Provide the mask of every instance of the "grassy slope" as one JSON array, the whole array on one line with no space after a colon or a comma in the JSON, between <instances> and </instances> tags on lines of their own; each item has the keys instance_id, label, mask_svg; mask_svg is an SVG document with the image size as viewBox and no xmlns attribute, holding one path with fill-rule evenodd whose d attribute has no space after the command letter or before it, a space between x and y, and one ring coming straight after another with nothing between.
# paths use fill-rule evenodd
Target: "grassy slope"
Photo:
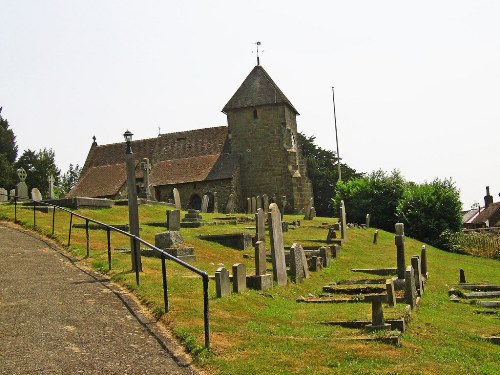
<instances>
[{"instance_id":1,"label":"grassy slope","mask_svg":"<svg viewBox=\"0 0 500 375\"><path fill-rule=\"evenodd\" d=\"M477 308L463 303L455 304L449 302L447 292L450 286L457 282L460 268L464 268L469 282L489 281L500 284L500 269L498 261L448 253L428 246L428 265L430 276L422 304L402 338L402 346L394 347L386 344L351 340L365 334L361 331L317 324L326 320L344 320L371 319L371 308L369 304L346 304L324 305L295 303L297 296L320 293L322 286L334 280L374 277L350 272L350 268L379 267L394 267L396 262L394 235L380 230L378 245L372 245L373 230L351 229L339 258L333 261L331 267L317 273L303 283L263 292L252 291L222 299L215 299L215 284L210 282L211 339L213 356L204 359L207 371L223 373L397 373L468 373L489 374L500 373L500 347L478 339L482 335L500 334L498 315L474 314ZM143 258L144 271L139 288L135 286L135 278L130 272L130 254L113 250L113 270L107 271L105 231L91 230L91 258L87 260L94 268L107 273L115 280L126 285L154 310L161 311L162 305L160 262L155 258ZM176 333L183 332L201 344L203 340L202 299L202 285L200 279L168 262L171 311L163 317ZM248 273L253 273L253 259L245 258L244 253L253 257L253 250L239 251L198 239L198 234L238 232L254 233L252 221L245 225L232 226L222 225L180 230L186 242L195 247L197 259L193 264L213 275L220 263L228 267L237 262L246 263ZM311 222L302 221L302 226L285 234L285 246L297 241L305 246L320 244L326 237L327 230L318 227L324 220L333 223L334 219L317 218ZM154 234L165 230L161 227L146 224L164 221L165 208L157 206L140 206L141 236L154 244ZM114 207L113 209L79 210L81 214L112 224L127 223L127 207ZM85 230L74 229L71 252L78 257L84 257ZM67 214L58 213L56 235L64 244L67 240L69 218ZM419 254L422 243L408 238L406 244L406 261L408 265L411 255ZM385 307L386 318L403 316L403 308L401 304L393 308ZM112 248L128 247L128 239L112 234ZM37 224L51 225L51 215L37 213ZM28 224L32 224L32 212L24 209L19 211L19 217ZM0 204L0 215L12 217L13 207ZM298 216L285 216L288 221L302 219ZM204 219L223 216L204 213Z\"/></svg>"}]
</instances>

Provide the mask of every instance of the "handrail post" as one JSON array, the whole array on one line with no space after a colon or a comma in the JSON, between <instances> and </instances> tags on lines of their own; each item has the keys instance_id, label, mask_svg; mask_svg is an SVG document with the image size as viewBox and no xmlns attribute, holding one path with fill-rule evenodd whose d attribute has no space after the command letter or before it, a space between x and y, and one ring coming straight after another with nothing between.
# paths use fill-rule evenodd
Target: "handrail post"
<instances>
[{"instance_id":1,"label":"handrail post","mask_svg":"<svg viewBox=\"0 0 500 375\"><path fill-rule=\"evenodd\" d=\"M166 265L165 254L161 253L162 271L163 292L164 298L164 304L165 312L169 312L169 305L168 292L168 288L166 270Z\"/></svg>"},{"instance_id":2,"label":"handrail post","mask_svg":"<svg viewBox=\"0 0 500 375\"><path fill-rule=\"evenodd\" d=\"M71 212L70 215L69 231L68 238L68 245L67 245L69 248L71 241L72 224L73 218L73 212Z\"/></svg>"},{"instance_id":3,"label":"handrail post","mask_svg":"<svg viewBox=\"0 0 500 375\"><path fill-rule=\"evenodd\" d=\"M89 235L89 221L90 220L86 219L85 227L86 231L86 256L87 258L90 256L90 252Z\"/></svg>"},{"instance_id":4,"label":"handrail post","mask_svg":"<svg viewBox=\"0 0 500 375\"><path fill-rule=\"evenodd\" d=\"M111 246L110 233L110 229L111 228L107 227L107 242L108 260L108 270L111 270L112 267L111 262Z\"/></svg>"},{"instance_id":5,"label":"handrail post","mask_svg":"<svg viewBox=\"0 0 500 375\"><path fill-rule=\"evenodd\" d=\"M55 217L56 207L54 204L53 208L52 223L52 236L54 236L55 228Z\"/></svg>"},{"instance_id":6,"label":"handrail post","mask_svg":"<svg viewBox=\"0 0 500 375\"><path fill-rule=\"evenodd\" d=\"M18 223L17 222L17 195L15 195L14 198L14 204L15 210L14 208L15 214L15 218L14 222Z\"/></svg>"},{"instance_id":7,"label":"handrail post","mask_svg":"<svg viewBox=\"0 0 500 375\"><path fill-rule=\"evenodd\" d=\"M209 279L207 274L203 274L203 283L204 305L204 319L205 341L205 346L208 350L210 347L210 337L209 316L209 304L208 287Z\"/></svg>"},{"instance_id":8,"label":"handrail post","mask_svg":"<svg viewBox=\"0 0 500 375\"><path fill-rule=\"evenodd\" d=\"M36 201L33 201L33 226L36 227Z\"/></svg>"}]
</instances>

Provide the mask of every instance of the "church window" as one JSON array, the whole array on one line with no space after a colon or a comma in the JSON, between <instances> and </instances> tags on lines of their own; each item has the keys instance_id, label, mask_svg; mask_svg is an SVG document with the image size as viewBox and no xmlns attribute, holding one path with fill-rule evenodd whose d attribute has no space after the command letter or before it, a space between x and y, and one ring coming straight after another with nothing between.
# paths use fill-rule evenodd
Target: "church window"
<instances>
[{"instance_id":1,"label":"church window","mask_svg":"<svg viewBox=\"0 0 500 375\"><path fill-rule=\"evenodd\" d=\"M257 110L255 108L253 111L253 118L256 119L258 118Z\"/></svg>"}]
</instances>

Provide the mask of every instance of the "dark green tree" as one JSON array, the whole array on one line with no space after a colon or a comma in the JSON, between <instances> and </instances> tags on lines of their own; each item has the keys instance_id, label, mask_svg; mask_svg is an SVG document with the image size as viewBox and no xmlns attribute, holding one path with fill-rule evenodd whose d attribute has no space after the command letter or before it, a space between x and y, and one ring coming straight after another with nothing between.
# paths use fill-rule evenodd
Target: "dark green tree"
<instances>
[{"instance_id":1,"label":"dark green tree","mask_svg":"<svg viewBox=\"0 0 500 375\"><path fill-rule=\"evenodd\" d=\"M15 172L14 163L17 157L18 149L13 131L9 127L8 121L2 117L0 111L0 187L8 189L13 188L15 184Z\"/></svg>"},{"instance_id":2,"label":"dark green tree","mask_svg":"<svg viewBox=\"0 0 500 375\"><path fill-rule=\"evenodd\" d=\"M367 214L371 214L371 225L388 231L394 231L394 226L397 221L396 210L399 201L403 195L406 183L402 177L399 171L395 170L388 174L379 169L366 176L353 179L349 181L342 181L337 186L337 191L334 200L335 207L340 206L340 200L343 200L346 207L347 221L355 223L364 223Z\"/></svg>"},{"instance_id":3,"label":"dark green tree","mask_svg":"<svg viewBox=\"0 0 500 375\"><path fill-rule=\"evenodd\" d=\"M60 180L59 187L59 192L62 193L66 194L75 186L79 179L81 171L81 169L78 164L74 167L72 163L71 165L70 163L68 171L62 175Z\"/></svg>"},{"instance_id":4,"label":"dark green tree","mask_svg":"<svg viewBox=\"0 0 500 375\"><path fill-rule=\"evenodd\" d=\"M27 173L26 182L29 190L35 187L39 189L43 197L48 197L48 176L51 175L55 177L55 184L58 185L59 181L60 171L55 164L55 154L53 150L44 148L37 152L30 150L31 149L25 150L16 163L15 168L24 168Z\"/></svg>"},{"instance_id":5,"label":"dark green tree","mask_svg":"<svg viewBox=\"0 0 500 375\"><path fill-rule=\"evenodd\" d=\"M436 178L433 182L421 184L409 184L404 193L397 206L396 214L400 222L405 223L405 234L424 242L437 246L442 247L446 245L441 235L444 231L457 232L461 230L462 223L460 195L458 190L455 186L454 182L450 179L440 180Z\"/></svg>"},{"instance_id":6,"label":"dark green tree","mask_svg":"<svg viewBox=\"0 0 500 375\"><path fill-rule=\"evenodd\" d=\"M332 199L336 192L336 185L338 181L338 159L335 152L321 148L314 143L316 138L313 136L307 136L302 133L298 133L298 140L302 154L307 161L308 175L312 182L315 208L318 216L331 216L335 213ZM341 167L342 179L346 181L363 175L342 162Z\"/></svg>"}]
</instances>

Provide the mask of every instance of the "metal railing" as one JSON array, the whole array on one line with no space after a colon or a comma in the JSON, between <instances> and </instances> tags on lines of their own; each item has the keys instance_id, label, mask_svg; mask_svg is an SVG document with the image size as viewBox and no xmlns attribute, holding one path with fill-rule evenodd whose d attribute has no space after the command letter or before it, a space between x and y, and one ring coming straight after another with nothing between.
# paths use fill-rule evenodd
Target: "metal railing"
<instances>
[{"instance_id":1,"label":"metal railing","mask_svg":"<svg viewBox=\"0 0 500 375\"><path fill-rule=\"evenodd\" d=\"M37 206L41 206L52 207L52 236L55 232L55 216L57 209L66 212L70 214L70 218L67 247L71 246L71 240L73 221L74 216L79 218L85 220L86 246L86 257L90 257L90 246L89 223L93 223L106 229L107 239L107 246L108 268L111 271L111 259L112 255L111 248L111 231L116 232L132 239L133 248L131 249L138 258L140 250L141 244L159 253L161 258L162 278L164 306L165 312L169 312L169 305L168 288L166 266L166 259L170 260L202 277L203 288L204 310L204 332L205 346L208 350L210 346L209 305L208 287L209 277L207 273L183 261L139 237L120 229L74 212L69 209L46 202L42 201L34 201L30 199L15 196L10 198L14 200L14 221L18 224L18 201L33 202L33 225L36 229L36 218ZM136 267L135 272L136 284L140 286L140 268Z\"/></svg>"}]
</instances>

